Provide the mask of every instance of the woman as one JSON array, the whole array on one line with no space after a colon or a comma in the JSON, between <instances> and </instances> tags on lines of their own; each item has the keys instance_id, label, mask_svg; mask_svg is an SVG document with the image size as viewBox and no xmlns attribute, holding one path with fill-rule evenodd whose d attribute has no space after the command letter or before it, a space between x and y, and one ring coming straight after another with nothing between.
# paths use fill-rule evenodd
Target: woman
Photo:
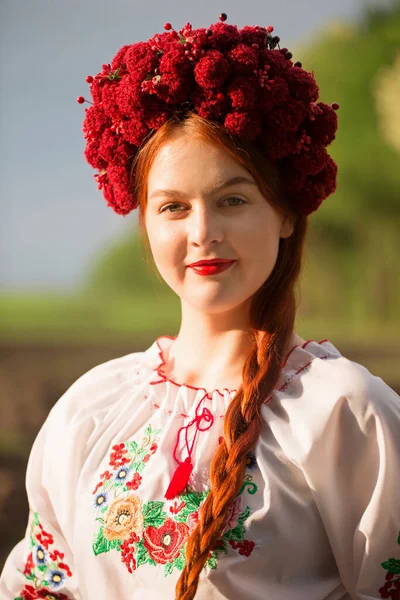
<instances>
[{"instance_id":1,"label":"woman","mask_svg":"<svg viewBox=\"0 0 400 600\"><path fill-rule=\"evenodd\" d=\"M159 336L149 348L100 364L79 378L53 407L32 448L26 478L31 513L25 538L11 551L0 581L1 598L157 599L176 598L320 600L398 598L400 591L400 492L398 482L400 459L400 397L364 367L344 357L330 341L302 340L294 330L296 310L295 288L300 272L308 217L336 187L336 166L326 150L337 130L336 108L318 102L318 85L272 34L272 28L230 26L223 13L218 24L194 31L189 23L177 34L167 22L164 34L121 49L95 78L88 76L94 103L85 116L86 158L99 172L96 177L109 205L120 215L140 207L140 225L161 276L181 299L182 321L176 337Z\"/></svg>"}]
</instances>

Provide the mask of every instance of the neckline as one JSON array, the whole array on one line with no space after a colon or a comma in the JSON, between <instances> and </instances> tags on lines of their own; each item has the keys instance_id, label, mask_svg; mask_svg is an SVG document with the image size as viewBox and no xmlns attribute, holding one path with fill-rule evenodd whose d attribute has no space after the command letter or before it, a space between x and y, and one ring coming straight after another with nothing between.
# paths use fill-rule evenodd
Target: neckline
<instances>
[{"instance_id":1,"label":"neckline","mask_svg":"<svg viewBox=\"0 0 400 600\"><path fill-rule=\"evenodd\" d=\"M232 395L238 391L237 387L232 389L226 388L209 390L203 387L198 387L183 383L178 382L166 376L163 368L165 364L164 353L165 348L169 347L172 341L176 339L177 335L173 336L163 335L156 338L152 347L155 348L157 355L157 362L152 369L157 375L160 380L151 382L153 385L159 383L170 383L178 389L183 388L196 391L201 391L210 399L214 398L215 393L225 398L225 393ZM295 367L296 365L296 350L305 350L308 345L313 344L317 345L317 351L313 357L318 356L318 351L324 343L328 344L332 349L336 347L326 338L318 342L313 339L307 340L303 345L295 344L286 355L281 368L281 375L277 385L278 387L283 375L283 371L290 368L292 360ZM309 356L313 355L311 348L307 353ZM280 390L281 386L275 389ZM329 350L326 346L324 350Z\"/></svg>"}]
</instances>

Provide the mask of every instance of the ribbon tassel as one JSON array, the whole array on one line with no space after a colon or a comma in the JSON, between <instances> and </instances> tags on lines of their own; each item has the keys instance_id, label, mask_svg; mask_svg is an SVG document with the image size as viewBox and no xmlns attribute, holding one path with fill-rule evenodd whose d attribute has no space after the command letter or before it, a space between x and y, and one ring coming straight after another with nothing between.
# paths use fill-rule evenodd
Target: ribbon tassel
<instances>
[{"instance_id":1,"label":"ribbon tassel","mask_svg":"<svg viewBox=\"0 0 400 600\"><path fill-rule=\"evenodd\" d=\"M190 456L189 456L182 462L180 462L174 473L167 490L164 497L168 500L171 500L184 491L188 483L193 467Z\"/></svg>"}]
</instances>

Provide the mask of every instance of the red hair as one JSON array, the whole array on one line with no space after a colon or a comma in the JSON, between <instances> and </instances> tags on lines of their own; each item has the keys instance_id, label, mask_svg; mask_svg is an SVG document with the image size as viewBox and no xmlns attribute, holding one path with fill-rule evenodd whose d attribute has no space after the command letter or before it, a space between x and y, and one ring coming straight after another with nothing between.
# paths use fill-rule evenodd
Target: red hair
<instances>
[{"instance_id":1,"label":"red hair","mask_svg":"<svg viewBox=\"0 0 400 600\"><path fill-rule=\"evenodd\" d=\"M243 141L229 134L221 125L203 118L195 113L190 113L183 118L174 117L165 123L143 145L136 156L132 166L132 178L135 182L135 194L139 201L141 230L147 243L145 220L147 201L147 180L150 169L158 150L171 139L174 132L178 129L218 146L228 153L255 178L261 191L275 209L293 218L295 228L289 238L280 238L278 257L272 273L253 296L250 315L253 345L245 361L242 372L242 385L229 405L225 415L223 441L219 444L210 466L210 491L200 511L198 524L189 537L186 548L186 565L176 585L176 599L189 600L195 597L200 574L209 555L224 530L228 510L241 488L246 466L246 456L258 440L262 425L261 406L275 389L283 362L290 345L294 328L296 309L295 287L301 271L301 266L308 221L306 216L296 213L282 191L281 178L277 165L267 158L256 142Z\"/></svg>"}]
</instances>

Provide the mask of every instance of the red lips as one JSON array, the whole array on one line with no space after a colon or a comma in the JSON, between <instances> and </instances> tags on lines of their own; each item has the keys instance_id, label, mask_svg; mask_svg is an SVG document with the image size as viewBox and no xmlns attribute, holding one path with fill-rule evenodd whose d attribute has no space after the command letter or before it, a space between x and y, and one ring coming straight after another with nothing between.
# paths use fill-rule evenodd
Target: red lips
<instances>
[{"instance_id":1,"label":"red lips","mask_svg":"<svg viewBox=\"0 0 400 600\"><path fill-rule=\"evenodd\" d=\"M233 260L225 259L214 259L210 260L203 260L192 263L188 265L189 267L198 266L207 266L211 265L224 264L234 262Z\"/></svg>"},{"instance_id":2,"label":"red lips","mask_svg":"<svg viewBox=\"0 0 400 600\"><path fill-rule=\"evenodd\" d=\"M230 266L237 261L217 260L212 261L199 261L198 263L194 263L188 266L193 269L192 270L198 274L207 276L211 275L215 275L230 268Z\"/></svg>"}]
</instances>

